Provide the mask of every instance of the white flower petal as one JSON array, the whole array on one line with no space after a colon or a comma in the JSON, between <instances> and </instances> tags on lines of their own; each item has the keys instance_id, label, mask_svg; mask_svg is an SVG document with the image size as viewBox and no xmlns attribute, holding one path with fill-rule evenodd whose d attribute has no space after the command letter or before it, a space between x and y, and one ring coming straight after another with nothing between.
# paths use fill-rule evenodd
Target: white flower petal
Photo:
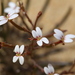
<instances>
[{"instance_id":1,"label":"white flower petal","mask_svg":"<svg viewBox=\"0 0 75 75\"><path fill-rule=\"evenodd\" d=\"M18 53L20 52L19 47L19 45L16 45L14 51L15 53L19 52Z\"/></svg>"},{"instance_id":2,"label":"white flower petal","mask_svg":"<svg viewBox=\"0 0 75 75\"><path fill-rule=\"evenodd\" d=\"M38 27L36 27L36 31L39 36L42 37L42 32L40 28Z\"/></svg>"},{"instance_id":3,"label":"white flower petal","mask_svg":"<svg viewBox=\"0 0 75 75\"><path fill-rule=\"evenodd\" d=\"M1 22L0 20L0 25L2 25L6 23L7 23L8 20L2 20Z\"/></svg>"},{"instance_id":4,"label":"white flower petal","mask_svg":"<svg viewBox=\"0 0 75 75\"><path fill-rule=\"evenodd\" d=\"M16 4L13 2L9 2L8 6L9 4L9 7L14 8L16 7Z\"/></svg>"},{"instance_id":5,"label":"white flower petal","mask_svg":"<svg viewBox=\"0 0 75 75\"><path fill-rule=\"evenodd\" d=\"M22 54L24 50L24 45L21 45L20 48L20 54Z\"/></svg>"},{"instance_id":6,"label":"white flower petal","mask_svg":"<svg viewBox=\"0 0 75 75\"><path fill-rule=\"evenodd\" d=\"M14 64L18 59L19 57L18 56L14 56L13 59Z\"/></svg>"},{"instance_id":7,"label":"white flower petal","mask_svg":"<svg viewBox=\"0 0 75 75\"><path fill-rule=\"evenodd\" d=\"M32 30L32 35L35 39L38 35L35 30Z\"/></svg>"},{"instance_id":8,"label":"white flower petal","mask_svg":"<svg viewBox=\"0 0 75 75\"><path fill-rule=\"evenodd\" d=\"M9 13L8 11L9 18L13 15L15 14L15 10L12 9Z\"/></svg>"},{"instance_id":9,"label":"white flower petal","mask_svg":"<svg viewBox=\"0 0 75 75\"><path fill-rule=\"evenodd\" d=\"M49 40L46 38L44 37L41 39L44 43L49 44Z\"/></svg>"},{"instance_id":10,"label":"white flower petal","mask_svg":"<svg viewBox=\"0 0 75 75\"><path fill-rule=\"evenodd\" d=\"M58 29L54 29L55 35L54 33L54 37L58 39L59 40L61 40L64 35L63 32Z\"/></svg>"},{"instance_id":11,"label":"white flower petal","mask_svg":"<svg viewBox=\"0 0 75 75\"><path fill-rule=\"evenodd\" d=\"M14 14L10 16L9 19L10 20L15 18L18 17L18 14Z\"/></svg>"},{"instance_id":12,"label":"white flower petal","mask_svg":"<svg viewBox=\"0 0 75 75\"><path fill-rule=\"evenodd\" d=\"M65 36L66 40L68 38L75 38L75 35L71 34L69 34Z\"/></svg>"},{"instance_id":13,"label":"white flower petal","mask_svg":"<svg viewBox=\"0 0 75 75\"><path fill-rule=\"evenodd\" d=\"M19 13L20 10L19 9L15 9L15 13Z\"/></svg>"},{"instance_id":14,"label":"white flower petal","mask_svg":"<svg viewBox=\"0 0 75 75\"><path fill-rule=\"evenodd\" d=\"M44 71L47 75L48 74L50 73L48 68L46 67L44 67Z\"/></svg>"},{"instance_id":15,"label":"white flower petal","mask_svg":"<svg viewBox=\"0 0 75 75\"><path fill-rule=\"evenodd\" d=\"M7 13L12 12L12 8L6 8L7 9L3 9L5 10L3 11Z\"/></svg>"},{"instance_id":16,"label":"white flower petal","mask_svg":"<svg viewBox=\"0 0 75 75\"><path fill-rule=\"evenodd\" d=\"M71 39L67 39L69 38L63 40L65 41L63 42L68 43L73 42L73 40Z\"/></svg>"},{"instance_id":17,"label":"white flower petal","mask_svg":"<svg viewBox=\"0 0 75 75\"><path fill-rule=\"evenodd\" d=\"M52 65L50 64L48 64L48 68L50 72L50 73L54 73L54 69Z\"/></svg>"},{"instance_id":18,"label":"white flower petal","mask_svg":"<svg viewBox=\"0 0 75 75\"><path fill-rule=\"evenodd\" d=\"M24 62L24 57L23 56L19 56L19 62L22 66Z\"/></svg>"},{"instance_id":19,"label":"white flower petal","mask_svg":"<svg viewBox=\"0 0 75 75\"><path fill-rule=\"evenodd\" d=\"M42 40L38 40L40 41L37 41L37 44L40 46L44 45L43 44Z\"/></svg>"},{"instance_id":20,"label":"white flower petal","mask_svg":"<svg viewBox=\"0 0 75 75\"><path fill-rule=\"evenodd\" d=\"M54 34L54 37L59 40L61 40L63 36L56 34Z\"/></svg>"},{"instance_id":21,"label":"white flower petal","mask_svg":"<svg viewBox=\"0 0 75 75\"><path fill-rule=\"evenodd\" d=\"M15 9L15 13L19 13L20 9L20 7L16 7Z\"/></svg>"},{"instance_id":22,"label":"white flower petal","mask_svg":"<svg viewBox=\"0 0 75 75\"><path fill-rule=\"evenodd\" d=\"M5 18L5 16L0 16L0 20L4 20Z\"/></svg>"},{"instance_id":23,"label":"white flower petal","mask_svg":"<svg viewBox=\"0 0 75 75\"><path fill-rule=\"evenodd\" d=\"M54 31L55 33L63 36L64 35L62 31L58 29L54 29Z\"/></svg>"}]
</instances>

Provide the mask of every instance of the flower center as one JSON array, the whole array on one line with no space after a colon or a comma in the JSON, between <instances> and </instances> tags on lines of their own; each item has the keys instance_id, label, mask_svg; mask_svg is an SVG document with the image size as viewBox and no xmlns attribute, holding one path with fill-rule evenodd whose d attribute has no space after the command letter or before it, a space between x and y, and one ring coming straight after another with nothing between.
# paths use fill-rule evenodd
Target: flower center
<instances>
[{"instance_id":1,"label":"flower center","mask_svg":"<svg viewBox=\"0 0 75 75\"><path fill-rule=\"evenodd\" d=\"M48 75L55 75L53 73L49 73Z\"/></svg>"},{"instance_id":2,"label":"flower center","mask_svg":"<svg viewBox=\"0 0 75 75\"><path fill-rule=\"evenodd\" d=\"M21 56L21 54L17 52L16 55L17 56Z\"/></svg>"},{"instance_id":3,"label":"flower center","mask_svg":"<svg viewBox=\"0 0 75 75\"><path fill-rule=\"evenodd\" d=\"M5 18L6 20L9 19L10 15L9 13Z\"/></svg>"},{"instance_id":4,"label":"flower center","mask_svg":"<svg viewBox=\"0 0 75 75\"><path fill-rule=\"evenodd\" d=\"M41 39L43 37L37 37L37 39L36 37L37 41Z\"/></svg>"}]
</instances>

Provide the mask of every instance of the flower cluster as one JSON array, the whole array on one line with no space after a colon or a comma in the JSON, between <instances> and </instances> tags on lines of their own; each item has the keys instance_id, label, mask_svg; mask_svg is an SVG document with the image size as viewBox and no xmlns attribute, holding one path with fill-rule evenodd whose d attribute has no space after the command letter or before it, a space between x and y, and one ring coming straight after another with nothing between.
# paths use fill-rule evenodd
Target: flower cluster
<instances>
[{"instance_id":1,"label":"flower cluster","mask_svg":"<svg viewBox=\"0 0 75 75\"><path fill-rule=\"evenodd\" d=\"M22 44L19 48L19 45L16 45L14 49L14 51L16 54L17 55L13 56L13 63L15 63L18 59L19 61L19 62L22 66L24 63L24 56L25 50L26 48L29 49L31 48L32 49L34 50L28 50L30 51L31 51L35 50L37 46L37 48L39 48L45 46L46 47L48 45L52 45L51 41L49 41L49 39L47 37L43 36L41 28L36 26L37 25L33 25L31 21L25 12L26 15L24 16L27 16L28 20L32 25L33 29L32 27L32 30L27 30L30 28L25 29L25 28L18 25L12 21L13 19L18 17L19 15L17 14L20 14L20 10L21 8L14 3L13 2L9 2L8 6L10 7L6 8L5 8L4 12L8 14L7 15L6 17L4 16L0 16L0 26L8 22L11 22L12 24L13 25L17 28L26 32L30 33L31 36L29 37L32 38L32 43L26 47L24 44L23 46ZM54 29L54 33L51 34L57 39L63 43L69 43L73 42L73 40L75 37L75 35L71 34L64 35L64 32L58 29ZM45 73L45 74L50 75L60 75L54 72L54 67L50 64L48 64L48 67L44 67L44 69L43 69ZM33 48L30 47L31 45L32 47ZM23 11L24 13L24 10ZM24 21L23 22L24 24Z\"/></svg>"}]
</instances>

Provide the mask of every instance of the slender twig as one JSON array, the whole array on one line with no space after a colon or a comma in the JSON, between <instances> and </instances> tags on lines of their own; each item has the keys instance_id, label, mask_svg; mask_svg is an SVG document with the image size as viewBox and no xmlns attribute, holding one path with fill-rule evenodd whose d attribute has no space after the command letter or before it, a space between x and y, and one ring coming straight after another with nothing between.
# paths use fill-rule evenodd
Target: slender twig
<instances>
[{"instance_id":1,"label":"slender twig","mask_svg":"<svg viewBox=\"0 0 75 75\"><path fill-rule=\"evenodd\" d=\"M70 69L68 70L70 73L75 66L75 59L74 62Z\"/></svg>"},{"instance_id":2,"label":"slender twig","mask_svg":"<svg viewBox=\"0 0 75 75\"><path fill-rule=\"evenodd\" d=\"M11 20L10 19L10 23L12 23L12 25L13 25L20 30L25 31L23 32L28 32L30 34L32 33L26 29L25 28L18 25Z\"/></svg>"},{"instance_id":3,"label":"slender twig","mask_svg":"<svg viewBox=\"0 0 75 75\"><path fill-rule=\"evenodd\" d=\"M61 43L63 44L63 42L64 41L60 40L56 42L53 42L52 44L52 42L48 44L45 44L42 46L41 47L39 46L33 48L34 50L44 47L48 47L55 46Z\"/></svg>"},{"instance_id":4,"label":"slender twig","mask_svg":"<svg viewBox=\"0 0 75 75\"><path fill-rule=\"evenodd\" d=\"M33 24L31 20L25 11L25 15L28 20L33 27Z\"/></svg>"},{"instance_id":5,"label":"slender twig","mask_svg":"<svg viewBox=\"0 0 75 75\"><path fill-rule=\"evenodd\" d=\"M24 6L22 5L24 4L19 2L20 10L22 10L24 15L25 15L28 20L33 27L33 24L31 20L26 12Z\"/></svg>"},{"instance_id":6,"label":"slender twig","mask_svg":"<svg viewBox=\"0 0 75 75\"><path fill-rule=\"evenodd\" d=\"M36 60L31 59L32 63L33 61L34 66L35 66L41 70L43 72L44 72L43 68L34 61Z\"/></svg>"},{"instance_id":7,"label":"slender twig","mask_svg":"<svg viewBox=\"0 0 75 75\"><path fill-rule=\"evenodd\" d=\"M35 29L36 25L38 20L42 14L42 12L40 11L37 16L34 24L33 29Z\"/></svg>"},{"instance_id":8,"label":"slender twig","mask_svg":"<svg viewBox=\"0 0 75 75\"><path fill-rule=\"evenodd\" d=\"M70 69L68 71L64 71L60 73L60 75L69 74L75 74L75 72L72 71L73 67L74 69L75 63L75 59L74 62Z\"/></svg>"},{"instance_id":9,"label":"slender twig","mask_svg":"<svg viewBox=\"0 0 75 75\"><path fill-rule=\"evenodd\" d=\"M14 48L15 46L14 45L3 42L0 42L0 47L5 47Z\"/></svg>"},{"instance_id":10,"label":"slender twig","mask_svg":"<svg viewBox=\"0 0 75 75\"><path fill-rule=\"evenodd\" d=\"M19 12L19 15L23 23L26 27L29 31L30 30L28 26L25 22L23 18L20 14Z\"/></svg>"}]
</instances>

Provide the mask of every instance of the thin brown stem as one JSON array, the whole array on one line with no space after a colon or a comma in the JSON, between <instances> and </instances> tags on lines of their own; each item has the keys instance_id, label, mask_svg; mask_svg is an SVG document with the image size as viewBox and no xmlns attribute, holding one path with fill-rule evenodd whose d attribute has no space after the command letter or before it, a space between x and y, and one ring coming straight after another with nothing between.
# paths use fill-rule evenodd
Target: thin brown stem
<instances>
[{"instance_id":1,"label":"thin brown stem","mask_svg":"<svg viewBox=\"0 0 75 75\"><path fill-rule=\"evenodd\" d=\"M25 22L23 18L20 14L19 12L19 15L23 23L26 27L29 31L30 30L28 26Z\"/></svg>"},{"instance_id":2,"label":"thin brown stem","mask_svg":"<svg viewBox=\"0 0 75 75\"><path fill-rule=\"evenodd\" d=\"M41 70L43 72L44 72L43 68L34 61L36 60L31 59L32 63L33 61L34 66L35 66Z\"/></svg>"},{"instance_id":3,"label":"thin brown stem","mask_svg":"<svg viewBox=\"0 0 75 75\"><path fill-rule=\"evenodd\" d=\"M28 20L33 27L33 24L31 20L25 11L25 15Z\"/></svg>"},{"instance_id":4,"label":"thin brown stem","mask_svg":"<svg viewBox=\"0 0 75 75\"><path fill-rule=\"evenodd\" d=\"M44 45L40 47L41 46L34 47L34 50L44 47L48 47L55 46L61 43L63 44L63 42L64 41L60 40L59 41L47 44L44 44Z\"/></svg>"},{"instance_id":5,"label":"thin brown stem","mask_svg":"<svg viewBox=\"0 0 75 75\"><path fill-rule=\"evenodd\" d=\"M15 46L14 45L3 42L0 42L0 47L5 47L14 48Z\"/></svg>"},{"instance_id":6,"label":"thin brown stem","mask_svg":"<svg viewBox=\"0 0 75 75\"><path fill-rule=\"evenodd\" d=\"M75 74L75 72L72 71L73 67L74 69L75 63L75 59L74 62L70 69L68 71L64 71L60 73L60 75L69 74Z\"/></svg>"},{"instance_id":7,"label":"thin brown stem","mask_svg":"<svg viewBox=\"0 0 75 75\"><path fill-rule=\"evenodd\" d=\"M28 20L32 26L33 28L33 24L31 20L26 12L24 6L22 5L24 4L19 2L20 10L22 10L24 15L25 15Z\"/></svg>"},{"instance_id":8,"label":"thin brown stem","mask_svg":"<svg viewBox=\"0 0 75 75\"><path fill-rule=\"evenodd\" d=\"M42 12L40 11L37 16L34 24L33 29L35 29L36 25L38 20L42 14Z\"/></svg>"},{"instance_id":9,"label":"thin brown stem","mask_svg":"<svg viewBox=\"0 0 75 75\"><path fill-rule=\"evenodd\" d=\"M71 67L68 72L71 72L72 70L75 66L75 59L74 62L72 66Z\"/></svg>"},{"instance_id":10,"label":"thin brown stem","mask_svg":"<svg viewBox=\"0 0 75 75\"><path fill-rule=\"evenodd\" d=\"M10 19L10 23L12 23L12 25L13 25L20 30L25 31L23 32L28 32L30 34L32 33L26 29L25 28L18 25L11 20Z\"/></svg>"}]
</instances>

